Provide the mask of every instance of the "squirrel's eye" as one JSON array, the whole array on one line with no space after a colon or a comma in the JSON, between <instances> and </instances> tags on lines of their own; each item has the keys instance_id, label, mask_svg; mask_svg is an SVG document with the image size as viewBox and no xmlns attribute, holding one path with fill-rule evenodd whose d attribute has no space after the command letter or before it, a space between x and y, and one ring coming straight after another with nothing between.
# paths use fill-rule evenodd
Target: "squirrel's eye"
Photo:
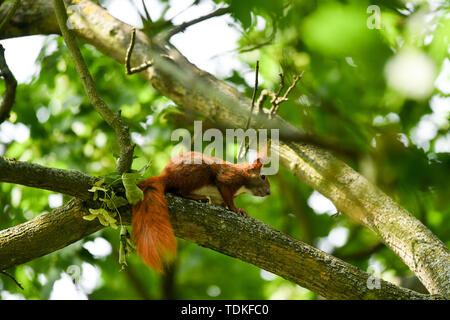
<instances>
[{"instance_id":1,"label":"squirrel's eye","mask_svg":"<svg viewBox=\"0 0 450 320\"><path fill-rule=\"evenodd\" d=\"M261 175L261 177L264 181L265 179L265 175Z\"/></svg>"}]
</instances>

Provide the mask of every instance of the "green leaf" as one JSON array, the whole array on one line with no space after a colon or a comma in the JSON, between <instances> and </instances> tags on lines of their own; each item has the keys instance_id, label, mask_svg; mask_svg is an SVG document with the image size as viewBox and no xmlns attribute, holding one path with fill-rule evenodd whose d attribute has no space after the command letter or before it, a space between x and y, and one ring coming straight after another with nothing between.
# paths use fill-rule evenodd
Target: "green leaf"
<instances>
[{"instance_id":1,"label":"green leaf","mask_svg":"<svg viewBox=\"0 0 450 320\"><path fill-rule=\"evenodd\" d=\"M82 217L87 220L92 220L96 218L98 218L100 223L105 226L109 226L114 228L115 230L117 227L117 221L114 217L116 214L116 212L110 212L103 208L95 209L89 208L89 212L92 214Z\"/></svg>"},{"instance_id":2,"label":"green leaf","mask_svg":"<svg viewBox=\"0 0 450 320\"><path fill-rule=\"evenodd\" d=\"M97 186L94 185L92 188L88 189L89 192L95 192L99 190L102 191L107 192L108 190L104 188Z\"/></svg>"},{"instance_id":3,"label":"green leaf","mask_svg":"<svg viewBox=\"0 0 450 320\"><path fill-rule=\"evenodd\" d=\"M98 215L91 214L90 215L86 215L82 217L84 220L92 221L93 220L98 217L96 216Z\"/></svg>"},{"instance_id":4,"label":"green leaf","mask_svg":"<svg viewBox=\"0 0 450 320\"><path fill-rule=\"evenodd\" d=\"M101 216L98 216L99 222L103 225L108 227L109 226L109 222Z\"/></svg>"},{"instance_id":5,"label":"green leaf","mask_svg":"<svg viewBox=\"0 0 450 320\"><path fill-rule=\"evenodd\" d=\"M94 183L94 186L101 186L105 181L105 179L103 178L99 180Z\"/></svg>"},{"instance_id":6,"label":"green leaf","mask_svg":"<svg viewBox=\"0 0 450 320\"><path fill-rule=\"evenodd\" d=\"M113 224L117 222L117 220L110 215L108 214L104 214L103 217L108 223Z\"/></svg>"}]
</instances>

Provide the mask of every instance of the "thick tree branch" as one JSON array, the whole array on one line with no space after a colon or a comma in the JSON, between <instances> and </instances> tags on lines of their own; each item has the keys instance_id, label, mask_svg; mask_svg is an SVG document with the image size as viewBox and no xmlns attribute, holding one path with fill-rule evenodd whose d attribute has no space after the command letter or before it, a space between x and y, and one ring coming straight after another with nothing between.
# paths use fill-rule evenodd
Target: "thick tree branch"
<instances>
[{"instance_id":1,"label":"thick tree branch","mask_svg":"<svg viewBox=\"0 0 450 320\"><path fill-rule=\"evenodd\" d=\"M311 290L329 299L426 299L423 294L420 298L415 292L402 288L400 292L396 286L388 282L376 278L347 263L278 231L251 217L242 217L221 208L168 195L169 205L172 223L177 236L230 256L255 265ZM380 280L378 288L368 289L368 285L372 280L376 281Z\"/></svg>"},{"instance_id":2,"label":"thick tree branch","mask_svg":"<svg viewBox=\"0 0 450 320\"><path fill-rule=\"evenodd\" d=\"M308 245L271 228L263 223L250 217L244 218L220 207L192 201L167 194L171 221L177 236L222 253L252 264L281 276L330 299L432 299L437 297L417 293L380 280L378 288L369 289L368 284L379 280L351 265ZM97 221L86 221L82 217L89 214L88 204L80 199L73 199L65 205L22 224L5 230L0 231L0 271L32 260L60 249L103 228ZM34 186L22 178L4 180L9 175L15 176L22 169L33 180L41 180L37 187L45 185L47 189L62 192L59 184L64 180L70 182L71 187L75 189L76 181L86 188L96 178L71 170L55 169L27 163L0 158L0 172L6 172L6 176L0 176L2 182L24 183L29 186ZM122 207L121 212L122 222L127 225L131 223L131 213L128 207ZM76 193L89 198L84 190ZM89 200L90 207L94 201ZM76 192L68 191L72 195Z\"/></svg>"},{"instance_id":3,"label":"thick tree branch","mask_svg":"<svg viewBox=\"0 0 450 320\"><path fill-rule=\"evenodd\" d=\"M5 270L10 267L22 264L65 247L101 229L102 225L95 221L87 221L81 218L89 213L88 209L81 200L74 199L64 206L56 209L49 213L43 214L23 224L0 231L0 270Z\"/></svg>"},{"instance_id":4,"label":"thick tree branch","mask_svg":"<svg viewBox=\"0 0 450 320\"><path fill-rule=\"evenodd\" d=\"M347 165L337 159L329 153L316 147L300 144L290 143L281 145L278 149L282 165L290 169L296 176L333 201L337 209L375 232L384 243L401 258L418 277L431 293L439 292L450 297L448 282L450 278L450 253L446 246L419 221L370 182Z\"/></svg>"},{"instance_id":5,"label":"thick tree branch","mask_svg":"<svg viewBox=\"0 0 450 320\"><path fill-rule=\"evenodd\" d=\"M120 150L120 157L117 166L117 173L122 174L130 170L133 158L134 146L131 141L129 129L124 123L119 112L117 115L113 113L101 97L81 54L81 52L77 44L75 37L67 26L68 18L63 0L54 0L53 2L57 19L60 29L71 55L77 71L81 79L87 95L92 104L95 109L114 131L117 138Z\"/></svg>"},{"instance_id":6,"label":"thick tree branch","mask_svg":"<svg viewBox=\"0 0 450 320\"><path fill-rule=\"evenodd\" d=\"M439 297L418 293L375 278L359 269L310 246L281 233L250 217L244 218L220 207L200 203L167 194L171 221L177 236L255 265L283 277L330 299L435 299ZM62 248L103 228L97 221L87 221L81 218L89 213L84 203L80 200L74 199L64 206L46 214L41 215L23 224L0 231L0 271L24 263ZM121 213L124 224L129 224L131 216L129 211ZM380 281L372 290L368 288L368 283L372 284Z\"/></svg>"},{"instance_id":7,"label":"thick tree branch","mask_svg":"<svg viewBox=\"0 0 450 320\"><path fill-rule=\"evenodd\" d=\"M291 143L293 139L308 141L309 135L298 130L278 116L269 120L266 114L255 118L252 124L253 128L280 128L280 137L283 142L278 149L281 163L303 181L333 201L338 209L373 230L388 247L395 252L416 275L431 293L438 293L450 298L450 251L427 228L385 194L352 169L325 150L303 143ZM197 111L220 126L243 128L250 108L250 100L231 86L200 70L191 64L173 47L166 47L170 44L153 42L138 31L136 35L136 43L133 53L135 60L146 61L153 57L154 65L140 74L150 82L156 89L179 105L189 110ZM86 0L76 1L81 10L71 16L70 21L76 28L77 35L117 61L124 63L125 52L129 39L131 27L113 18L102 8ZM48 9L48 1L39 0L35 2L43 6L43 13ZM49 31L48 26L40 31L45 34ZM57 28L50 32L58 33ZM50 23L52 18L48 17Z\"/></svg>"},{"instance_id":8,"label":"thick tree branch","mask_svg":"<svg viewBox=\"0 0 450 320\"><path fill-rule=\"evenodd\" d=\"M35 1L31 0L22 0L20 5L13 16L9 20L7 25L6 23L1 32L0 39L41 34L46 34L59 33L59 29L51 2L47 1L47 2L40 0ZM5 2L0 7L0 21L4 20L10 11L14 4L11 2Z\"/></svg>"}]
</instances>

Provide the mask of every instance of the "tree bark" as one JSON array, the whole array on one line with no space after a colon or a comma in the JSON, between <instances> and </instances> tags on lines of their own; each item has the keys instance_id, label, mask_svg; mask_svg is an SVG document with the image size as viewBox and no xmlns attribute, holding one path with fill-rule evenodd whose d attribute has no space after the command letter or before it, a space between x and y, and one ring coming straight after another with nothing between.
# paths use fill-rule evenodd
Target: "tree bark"
<instances>
[{"instance_id":1,"label":"tree bark","mask_svg":"<svg viewBox=\"0 0 450 320\"><path fill-rule=\"evenodd\" d=\"M64 206L56 209L49 213L43 214L23 224L0 231L0 270L4 270L13 266L19 265L65 247L101 229L103 226L96 222L88 221L81 218L90 213L81 200L74 199Z\"/></svg>"},{"instance_id":2,"label":"tree bark","mask_svg":"<svg viewBox=\"0 0 450 320\"><path fill-rule=\"evenodd\" d=\"M440 299L441 297L418 293L395 285L375 277L345 262L273 229L261 222L250 217L243 217L220 207L197 202L166 194L172 224L176 236L260 267L311 290L329 299ZM67 246L103 228L96 220L90 222L81 218L89 213L87 204L79 199L73 199L67 204L50 212L39 216L23 224L0 231L0 271L32 260ZM131 221L131 213L129 208L121 211L122 222L128 226ZM49 180L49 186L55 183Z\"/></svg>"},{"instance_id":3,"label":"tree bark","mask_svg":"<svg viewBox=\"0 0 450 320\"><path fill-rule=\"evenodd\" d=\"M269 121L265 113L261 116L255 115L252 128L280 128L280 135L282 142L277 149L282 164L303 181L330 199L339 210L373 230L388 247L395 252L416 275L430 292L450 298L450 253L446 246L423 225L408 212L351 168L327 151L307 144L288 142L297 139L305 141L305 133L298 130L278 116ZM139 74L146 79L160 92L184 108L196 111L218 124L228 127L244 128L250 106L250 100L228 84L197 68L188 61L171 44L148 38L142 33L137 31L135 47L133 53L133 64L138 64L153 59L154 65ZM106 10L87 0L71 1L78 9L72 13L69 19L77 35L120 63L124 63L125 56L131 33L131 27L110 16ZM27 23L26 19L20 28L13 26L5 30L1 37L11 35L23 35L28 27L33 32L45 34L60 32L53 24L54 16L48 15L50 1L23 1L39 3L42 8L36 16L49 22L46 26L40 29ZM12 21L17 23L20 17L13 17Z\"/></svg>"}]
</instances>

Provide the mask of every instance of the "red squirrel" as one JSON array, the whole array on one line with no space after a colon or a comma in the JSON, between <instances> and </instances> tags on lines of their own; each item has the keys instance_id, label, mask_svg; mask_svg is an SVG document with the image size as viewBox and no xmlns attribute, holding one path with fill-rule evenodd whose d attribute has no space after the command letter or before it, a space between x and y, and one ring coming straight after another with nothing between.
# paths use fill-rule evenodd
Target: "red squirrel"
<instances>
[{"instance_id":1,"label":"red squirrel","mask_svg":"<svg viewBox=\"0 0 450 320\"><path fill-rule=\"evenodd\" d=\"M144 199L132 207L132 230L137 252L148 266L161 273L164 265L170 258L176 255L176 242L169 217L167 202L164 193L169 192L185 198L206 201L209 197L212 204L224 206L239 214L246 216L246 211L241 208L237 208L234 203L234 198L240 194L247 193L262 197L270 195L270 186L268 178L261 173L262 161L261 152L253 163L246 163L234 164L215 157L196 152L185 152L172 158L159 176L151 177L137 185L144 191Z\"/></svg>"}]
</instances>

